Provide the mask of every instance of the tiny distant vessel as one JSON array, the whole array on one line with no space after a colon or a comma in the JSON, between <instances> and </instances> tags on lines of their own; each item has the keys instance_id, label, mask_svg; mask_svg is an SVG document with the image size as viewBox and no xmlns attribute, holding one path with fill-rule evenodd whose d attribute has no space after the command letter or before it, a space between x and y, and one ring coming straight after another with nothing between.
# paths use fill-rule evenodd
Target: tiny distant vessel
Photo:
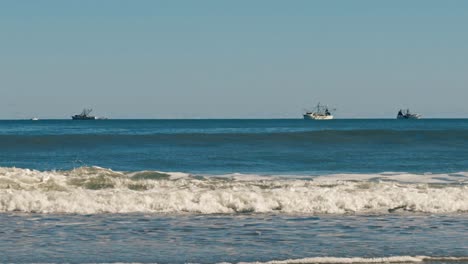
<instances>
[{"instance_id":1,"label":"tiny distant vessel","mask_svg":"<svg viewBox=\"0 0 468 264\"><path fill-rule=\"evenodd\" d=\"M38 121L39 119L40 118L34 117L29 120L34 121Z\"/></svg>"},{"instance_id":2,"label":"tiny distant vessel","mask_svg":"<svg viewBox=\"0 0 468 264\"><path fill-rule=\"evenodd\" d=\"M330 120L334 118L334 117L331 113L331 111L335 111L335 109L330 110L327 105L321 105L319 102L313 111L308 111L304 114L303 115L304 119L309 120Z\"/></svg>"},{"instance_id":3,"label":"tiny distant vessel","mask_svg":"<svg viewBox=\"0 0 468 264\"><path fill-rule=\"evenodd\" d=\"M98 118L94 116L90 115L92 111L92 109L83 109L82 113L77 115L73 115L72 118L74 120L97 120Z\"/></svg>"},{"instance_id":4,"label":"tiny distant vessel","mask_svg":"<svg viewBox=\"0 0 468 264\"><path fill-rule=\"evenodd\" d=\"M419 119L421 118L421 114L411 113L409 109L403 110L404 109L400 109L397 115L397 119Z\"/></svg>"}]
</instances>

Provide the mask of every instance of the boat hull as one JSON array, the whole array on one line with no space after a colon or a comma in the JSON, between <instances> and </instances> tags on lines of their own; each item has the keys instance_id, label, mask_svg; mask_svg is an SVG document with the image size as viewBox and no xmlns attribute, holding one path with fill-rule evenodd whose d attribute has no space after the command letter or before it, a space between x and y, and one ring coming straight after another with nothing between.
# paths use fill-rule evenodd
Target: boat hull
<instances>
[{"instance_id":1,"label":"boat hull","mask_svg":"<svg viewBox=\"0 0 468 264\"><path fill-rule=\"evenodd\" d=\"M330 120L334 118L333 115L318 115L308 114L304 114L303 116L305 120Z\"/></svg>"},{"instance_id":2,"label":"boat hull","mask_svg":"<svg viewBox=\"0 0 468 264\"><path fill-rule=\"evenodd\" d=\"M397 116L397 119L421 119L421 116L419 115L414 115L410 116Z\"/></svg>"},{"instance_id":3,"label":"boat hull","mask_svg":"<svg viewBox=\"0 0 468 264\"><path fill-rule=\"evenodd\" d=\"M78 117L74 116L73 115L72 120L97 120L97 118L93 116L89 117Z\"/></svg>"}]
</instances>

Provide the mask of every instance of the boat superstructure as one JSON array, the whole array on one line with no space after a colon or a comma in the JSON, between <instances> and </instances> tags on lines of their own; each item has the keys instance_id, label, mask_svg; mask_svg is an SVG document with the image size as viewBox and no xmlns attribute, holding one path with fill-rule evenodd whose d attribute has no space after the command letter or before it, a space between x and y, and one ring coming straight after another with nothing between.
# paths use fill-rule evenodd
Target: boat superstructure
<instances>
[{"instance_id":1,"label":"boat superstructure","mask_svg":"<svg viewBox=\"0 0 468 264\"><path fill-rule=\"evenodd\" d=\"M92 111L92 109L82 109L84 110L80 113L82 114L74 115L73 114L72 119L75 120L94 120L98 119L97 117L90 115Z\"/></svg>"},{"instance_id":2,"label":"boat superstructure","mask_svg":"<svg viewBox=\"0 0 468 264\"><path fill-rule=\"evenodd\" d=\"M397 115L397 119L419 119L421 118L421 114L411 113L409 109L403 110L404 109L400 109Z\"/></svg>"},{"instance_id":3,"label":"boat superstructure","mask_svg":"<svg viewBox=\"0 0 468 264\"><path fill-rule=\"evenodd\" d=\"M319 102L316 107L315 106L314 111L306 111L305 115L304 113L303 115L304 119L313 120L330 120L334 118L334 117L331 112L335 110L336 109L328 109L330 108L326 105L321 105Z\"/></svg>"}]
</instances>

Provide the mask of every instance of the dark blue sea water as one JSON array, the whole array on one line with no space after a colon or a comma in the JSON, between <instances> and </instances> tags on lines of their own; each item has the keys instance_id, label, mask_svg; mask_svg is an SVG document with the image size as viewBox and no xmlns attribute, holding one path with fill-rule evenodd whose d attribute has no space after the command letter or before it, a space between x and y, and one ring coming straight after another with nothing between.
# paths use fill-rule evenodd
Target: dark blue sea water
<instances>
[{"instance_id":1,"label":"dark blue sea water","mask_svg":"<svg viewBox=\"0 0 468 264\"><path fill-rule=\"evenodd\" d=\"M178 263L263 262L283 260L287 263L413 262L468 262L468 119L374 120L343 120L317 121L293 119L270 120L110 120L76 121L68 120L0 121L0 263L109 263L113 262Z\"/></svg>"},{"instance_id":2,"label":"dark blue sea water","mask_svg":"<svg viewBox=\"0 0 468 264\"><path fill-rule=\"evenodd\" d=\"M286 119L274 120L109 120L87 121L57 120L25 121L0 121L0 166L38 169L42 170L69 169L81 166L99 166L116 170L138 171L145 170L177 171L215 174L222 173L273 173L314 174L344 172L368 173L390 171L423 172L456 172L468 170L468 119L436 120L333 120L326 122Z\"/></svg>"}]
</instances>

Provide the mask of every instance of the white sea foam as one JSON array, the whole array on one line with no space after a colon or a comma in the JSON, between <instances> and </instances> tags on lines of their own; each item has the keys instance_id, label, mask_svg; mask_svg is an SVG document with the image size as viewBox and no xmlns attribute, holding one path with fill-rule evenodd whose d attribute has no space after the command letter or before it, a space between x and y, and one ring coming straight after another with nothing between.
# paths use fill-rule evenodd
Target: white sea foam
<instances>
[{"instance_id":1,"label":"white sea foam","mask_svg":"<svg viewBox=\"0 0 468 264\"><path fill-rule=\"evenodd\" d=\"M429 262L433 263L442 262L442 263L449 262L461 262L468 261L468 257L441 257L419 256L392 256L388 257L377 257L373 258L357 257L352 257L348 258L344 257L315 257L296 259L279 260L275 260L264 262L239 262L235 264L333 264L373 263L414 263ZM141 264L137 262L114 262L112 263L98 263L101 264ZM220 262L216 264L234 264L230 262ZM188 264L199 264L190 262ZM46 264L52 264L51 262ZM153 264L151 263L145 263L148 264Z\"/></svg>"},{"instance_id":2,"label":"white sea foam","mask_svg":"<svg viewBox=\"0 0 468 264\"><path fill-rule=\"evenodd\" d=\"M96 167L84 167L69 171L41 171L13 168L0 168L0 212L75 213L79 214L144 212L149 213L199 213L203 214L224 213L230 214L247 212L262 213L297 214L393 213L397 211L431 213L468 213L468 187L465 173L430 175L398 174L392 173L373 175L361 175L355 174L322 176L317 178L268 177L251 175L244 177L238 174L227 177L196 177L182 173L166 173L151 171L124 173Z\"/></svg>"},{"instance_id":3,"label":"white sea foam","mask_svg":"<svg viewBox=\"0 0 468 264\"><path fill-rule=\"evenodd\" d=\"M390 257L367 258L357 257L348 258L330 257L318 257L298 259L279 260L275 260L266 262L242 262L237 264L305 264L309 263L328 264L334 264L363 263L413 263L427 261L467 261L468 257L440 257L418 256L392 256Z\"/></svg>"},{"instance_id":4,"label":"white sea foam","mask_svg":"<svg viewBox=\"0 0 468 264\"><path fill-rule=\"evenodd\" d=\"M235 264L338 264L369 263L410 263L433 262L433 263L440 262L455 262L468 261L468 257L441 257L419 256L390 256L388 257L377 257L373 258L359 257L314 257L297 259L277 260L273 260L265 262L239 262ZM229 262L220 262L216 264L234 264ZM186 263L189 264L198 264L196 263ZM128 263L120 263L123 264L130 264ZM118 264L117 262L112 264Z\"/></svg>"}]
</instances>

